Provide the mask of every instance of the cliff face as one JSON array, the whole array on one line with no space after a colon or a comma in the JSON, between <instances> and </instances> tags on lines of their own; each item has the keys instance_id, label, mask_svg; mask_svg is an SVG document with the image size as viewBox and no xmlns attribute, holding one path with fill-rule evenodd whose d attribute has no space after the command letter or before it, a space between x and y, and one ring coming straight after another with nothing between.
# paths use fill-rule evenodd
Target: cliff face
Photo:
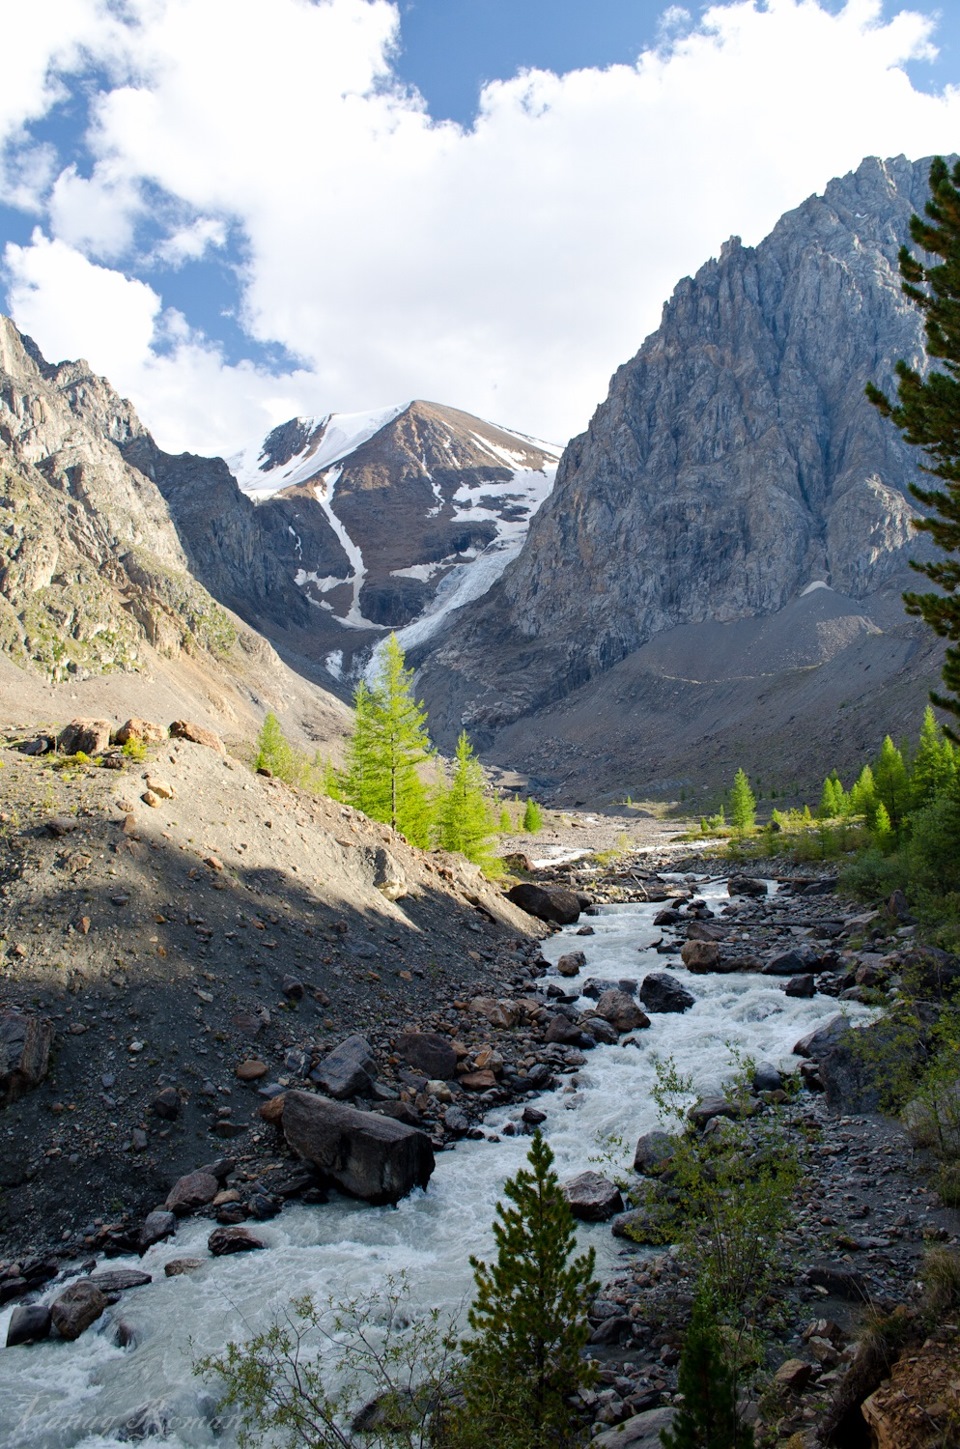
<instances>
[{"instance_id":1,"label":"cliff face","mask_svg":"<svg viewBox=\"0 0 960 1449\"><path fill-rule=\"evenodd\" d=\"M896 251L908 235L908 219L926 200L929 162L869 160L784 217L760 246L745 249L735 237L691 279L682 280L665 308L661 326L614 376L608 398L563 455L553 493L534 520L520 556L488 598L458 620L458 631L428 658L421 683L428 703L454 727L463 719L488 745L496 730L617 663L660 632L682 625L775 613L815 580L859 601L893 581L925 546L911 531L907 484L918 475L918 457L863 398L868 379L890 388L895 359L923 357L921 320L901 293Z\"/></svg>"}]
</instances>

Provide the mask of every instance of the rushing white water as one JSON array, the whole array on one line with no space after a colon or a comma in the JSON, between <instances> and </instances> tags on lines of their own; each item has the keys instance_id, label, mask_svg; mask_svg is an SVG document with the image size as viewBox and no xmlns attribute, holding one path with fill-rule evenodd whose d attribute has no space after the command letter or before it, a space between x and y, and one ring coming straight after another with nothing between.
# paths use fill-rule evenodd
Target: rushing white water
<instances>
[{"instance_id":1,"label":"rushing white water","mask_svg":"<svg viewBox=\"0 0 960 1449\"><path fill-rule=\"evenodd\" d=\"M210 1424L211 1389L190 1374L193 1359L266 1326L277 1309L302 1292L342 1297L380 1287L389 1276L405 1271L418 1302L456 1311L469 1295L472 1279L468 1255L492 1256L491 1224L503 1181L520 1167L530 1144L525 1137L504 1137L500 1143L463 1141L454 1151L440 1154L428 1191L416 1193L394 1208L374 1208L335 1196L327 1206L290 1206L274 1221L254 1227L268 1251L208 1260L205 1246L212 1224L203 1218L185 1222L174 1239L151 1249L139 1264L154 1275L153 1284L130 1292L76 1343L53 1342L0 1351L0 1444L21 1449L119 1449L122 1423L149 1404L165 1411L170 1432L147 1442L170 1449L234 1443L229 1425L218 1438ZM728 1070L731 1045L754 1058L788 1066L796 1039L838 1011L832 998L787 999L781 981L754 975L692 976L648 949L661 932L651 924L657 905L610 906L591 919L595 935L572 938L569 929L545 942L544 953L551 961L576 946L588 959L580 978L642 979L650 970L674 970L696 998L695 1006L682 1015L656 1015L634 1044L596 1047L575 1076L562 1078L556 1091L537 1099L562 1180L597 1164L614 1136L623 1140L620 1161L599 1163L599 1171L628 1170L637 1136L657 1124L651 1095L655 1055L671 1056L701 1092L719 1085ZM604 1224L580 1229L581 1238L597 1248L599 1274L612 1273L623 1249ZM205 1258L202 1269L166 1280L163 1263L184 1255ZM135 1329L139 1346L124 1351L112 1343L119 1316ZM493 1134L520 1111L518 1107L488 1116L486 1129ZM706 898L727 899L721 882L703 887ZM12 1307L0 1311L0 1342L4 1342ZM865 1007L849 1006L853 1021L868 1017ZM121 1260L107 1266L137 1266L137 1260Z\"/></svg>"}]
</instances>

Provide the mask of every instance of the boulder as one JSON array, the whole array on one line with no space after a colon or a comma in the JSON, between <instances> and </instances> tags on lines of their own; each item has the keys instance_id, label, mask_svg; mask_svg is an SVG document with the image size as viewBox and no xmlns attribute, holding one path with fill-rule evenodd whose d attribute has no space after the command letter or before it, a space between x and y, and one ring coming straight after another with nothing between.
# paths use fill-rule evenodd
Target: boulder
<instances>
[{"instance_id":1,"label":"boulder","mask_svg":"<svg viewBox=\"0 0 960 1449\"><path fill-rule=\"evenodd\" d=\"M455 1076L458 1057L448 1038L435 1033L423 1032L401 1033L394 1042L394 1049L406 1062L432 1079L449 1080Z\"/></svg>"},{"instance_id":2,"label":"boulder","mask_svg":"<svg viewBox=\"0 0 960 1449\"><path fill-rule=\"evenodd\" d=\"M180 1097L176 1088L169 1086L160 1090L152 1100L150 1106L150 1111L162 1120L169 1121L175 1120L179 1117L182 1106Z\"/></svg>"},{"instance_id":3,"label":"boulder","mask_svg":"<svg viewBox=\"0 0 960 1449\"><path fill-rule=\"evenodd\" d=\"M213 1256L223 1256L265 1249L266 1244L246 1227L237 1225L217 1227L208 1237L208 1249Z\"/></svg>"},{"instance_id":4,"label":"boulder","mask_svg":"<svg viewBox=\"0 0 960 1449\"><path fill-rule=\"evenodd\" d=\"M816 993L815 977L811 974L792 976L786 983L783 989L786 996L793 998L812 998Z\"/></svg>"},{"instance_id":5,"label":"boulder","mask_svg":"<svg viewBox=\"0 0 960 1449\"><path fill-rule=\"evenodd\" d=\"M395 901L404 898L408 892L407 878L403 869L397 861L383 846L376 848L373 863L373 884L387 899Z\"/></svg>"},{"instance_id":6,"label":"boulder","mask_svg":"<svg viewBox=\"0 0 960 1449\"><path fill-rule=\"evenodd\" d=\"M644 1175L655 1176L663 1172L668 1165L676 1150L676 1141L671 1134L662 1130L654 1130L640 1136L636 1146L634 1160L634 1170Z\"/></svg>"},{"instance_id":7,"label":"boulder","mask_svg":"<svg viewBox=\"0 0 960 1449\"><path fill-rule=\"evenodd\" d=\"M135 1269L107 1269L94 1273L88 1280L104 1294L112 1294L126 1291L135 1287L143 1286L152 1282L152 1275L144 1271Z\"/></svg>"},{"instance_id":8,"label":"boulder","mask_svg":"<svg viewBox=\"0 0 960 1449\"><path fill-rule=\"evenodd\" d=\"M627 1419L610 1429L603 1431L589 1441L593 1449L660 1449L662 1431L671 1427L677 1411L674 1407L659 1407L642 1412Z\"/></svg>"},{"instance_id":9,"label":"boulder","mask_svg":"<svg viewBox=\"0 0 960 1449\"><path fill-rule=\"evenodd\" d=\"M728 881L727 889L730 896L737 895L743 895L756 898L764 897L768 892L767 884L763 880L742 876L731 877Z\"/></svg>"},{"instance_id":10,"label":"boulder","mask_svg":"<svg viewBox=\"0 0 960 1449\"><path fill-rule=\"evenodd\" d=\"M574 1217L580 1220L594 1222L605 1221L623 1210L624 1205L620 1191L614 1182L593 1171L585 1171L561 1186Z\"/></svg>"},{"instance_id":11,"label":"boulder","mask_svg":"<svg viewBox=\"0 0 960 1449\"><path fill-rule=\"evenodd\" d=\"M152 1246L158 1242L165 1240L176 1232L176 1215L171 1211L158 1209L148 1214L141 1227L138 1242L139 1253L143 1254Z\"/></svg>"},{"instance_id":12,"label":"boulder","mask_svg":"<svg viewBox=\"0 0 960 1449\"><path fill-rule=\"evenodd\" d=\"M837 1046L851 1029L848 1018L841 1013L832 1017L826 1022L800 1039L793 1047L793 1054L819 1061L827 1051Z\"/></svg>"},{"instance_id":13,"label":"boulder","mask_svg":"<svg viewBox=\"0 0 960 1449\"><path fill-rule=\"evenodd\" d=\"M203 1266L203 1260L197 1258L185 1257L168 1260L164 1267L165 1276L170 1277L180 1276L195 1271Z\"/></svg>"},{"instance_id":14,"label":"boulder","mask_svg":"<svg viewBox=\"0 0 960 1449\"><path fill-rule=\"evenodd\" d=\"M47 1338L51 1328L51 1310L46 1304L19 1305L14 1309L9 1322L5 1347L10 1347L37 1342Z\"/></svg>"},{"instance_id":15,"label":"boulder","mask_svg":"<svg viewBox=\"0 0 960 1449\"><path fill-rule=\"evenodd\" d=\"M299 1156L313 1163L325 1177L346 1193L374 1204L396 1203L415 1187L426 1187L435 1165L431 1140L421 1131L379 1114L366 1112L300 1090L286 1093L282 1124L287 1142Z\"/></svg>"},{"instance_id":16,"label":"boulder","mask_svg":"<svg viewBox=\"0 0 960 1449\"><path fill-rule=\"evenodd\" d=\"M812 952L792 949L770 958L762 968L762 974L769 975L791 977L809 972L816 959Z\"/></svg>"},{"instance_id":17,"label":"boulder","mask_svg":"<svg viewBox=\"0 0 960 1449\"><path fill-rule=\"evenodd\" d=\"M11 1008L0 1010L0 1106L7 1106L37 1086L47 1076L50 1050L53 1039L53 1024L45 1018Z\"/></svg>"},{"instance_id":18,"label":"boulder","mask_svg":"<svg viewBox=\"0 0 960 1449\"><path fill-rule=\"evenodd\" d=\"M547 1044L579 1045L582 1029L578 1023L573 1021L562 1013L558 1013L551 1018L546 1031L544 1039Z\"/></svg>"},{"instance_id":19,"label":"boulder","mask_svg":"<svg viewBox=\"0 0 960 1449\"><path fill-rule=\"evenodd\" d=\"M911 1065L918 1075L927 1057L926 1043L904 1028L893 1012L863 1027L851 1028L809 1054L817 1060L821 1081L828 1105L832 1110L845 1113L876 1112L886 1105L889 1086L889 1063L894 1060L901 1071Z\"/></svg>"},{"instance_id":20,"label":"boulder","mask_svg":"<svg viewBox=\"0 0 960 1449\"><path fill-rule=\"evenodd\" d=\"M650 1023L649 1018L631 997L619 990L603 992L596 1004L596 1014L609 1022L618 1032L623 1033L636 1029L649 1027Z\"/></svg>"},{"instance_id":21,"label":"boulder","mask_svg":"<svg viewBox=\"0 0 960 1449\"><path fill-rule=\"evenodd\" d=\"M689 1109L687 1116L691 1123L695 1126L702 1129L713 1119L720 1117L733 1119L740 1115L736 1104L721 1096L717 1095L702 1098Z\"/></svg>"},{"instance_id":22,"label":"boulder","mask_svg":"<svg viewBox=\"0 0 960 1449\"><path fill-rule=\"evenodd\" d=\"M87 755L99 755L109 748L113 726L111 721L103 719L85 718L75 718L61 731L57 738L57 747L63 754L72 755L82 752Z\"/></svg>"},{"instance_id":23,"label":"boulder","mask_svg":"<svg viewBox=\"0 0 960 1449\"><path fill-rule=\"evenodd\" d=\"M810 1267L803 1276L810 1285L824 1288L829 1295L850 1301L865 1303L870 1301L872 1296L870 1288L863 1274L843 1263L821 1262Z\"/></svg>"},{"instance_id":24,"label":"boulder","mask_svg":"<svg viewBox=\"0 0 960 1449\"><path fill-rule=\"evenodd\" d=\"M680 983L673 975L667 972L652 972L645 977L639 988L639 996L645 1007L652 1013L681 1013L690 1008L696 1000Z\"/></svg>"},{"instance_id":25,"label":"boulder","mask_svg":"<svg viewBox=\"0 0 960 1449\"><path fill-rule=\"evenodd\" d=\"M357 1096L369 1097L373 1094L376 1069L372 1049L366 1039L356 1034L347 1038L334 1048L310 1074L310 1080L314 1082L329 1096L339 1100Z\"/></svg>"},{"instance_id":26,"label":"boulder","mask_svg":"<svg viewBox=\"0 0 960 1449\"><path fill-rule=\"evenodd\" d=\"M582 1022L582 1029L598 1043L612 1045L617 1044L619 1036L617 1028L600 1016L585 1016Z\"/></svg>"},{"instance_id":27,"label":"boulder","mask_svg":"<svg viewBox=\"0 0 960 1449\"><path fill-rule=\"evenodd\" d=\"M772 1064L768 1062L761 1062L756 1066L751 1085L754 1092L781 1090L783 1086L783 1079L779 1070Z\"/></svg>"},{"instance_id":28,"label":"boulder","mask_svg":"<svg viewBox=\"0 0 960 1449\"><path fill-rule=\"evenodd\" d=\"M178 1216L184 1216L212 1202L219 1189L219 1185L216 1175L203 1171L196 1171L180 1178L174 1185L165 1201L164 1208Z\"/></svg>"},{"instance_id":29,"label":"boulder","mask_svg":"<svg viewBox=\"0 0 960 1449\"><path fill-rule=\"evenodd\" d=\"M579 917L581 908L578 896L571 891L559 886L547 887L528 882L514 885L507 893L507 898L521 909L540 920L561 925L575 924Z\"/></svg>"},{"instance_id":30,"label":"boulder","mask_svg":"<svg viewBox=\"0 0 960 1449\"><path fill-rule=\"evenodd\" d=\"M653 924L657 926L677 925L683 919L679 910L675 907L666 907L654 915Z\"/></svg>"},{"instance_id":31,"label":"boulder","mask_svg":"<svg viewBox=\"0 0 960 1449\"><path fill-rule=\"evenodd\" d=\"M174 720L169 727L169 733L171 737L181 739L207 747L222 755L226 754L225 746L216 733L192 722L183 720Z\"/></svg>"},{"instance_id":32,"label":"boulder","mask_svg":"<svg viewBox=\"0 0 960 1449\"><path fill-rule=\"evenodd\" d=\"M581 951L573 951L561 955L556 964L557 973L564 977L573 977L578 975L581 969L586 963L585 954Z\"/></svg>"},{"instance_id":33,"label":"boulder","mask_svg":"<svg viewBox=\"0 0 960 1449\"><path fill-rule=\"evenodd\" d=\"M108 1297L88 1279L80 1279L68 1285L50 1307L52 1325L61 1337L68 1340L74 1340L102 1314L108 1305Z\"/></svg>"},{"instance_id":34,"label":"boulder","mask_svg":"<svg viewBox=\"0 0 960 1449\"><path fill-rule=\"evenodd\" d=\"M638 987L636 981L626 978L618 980L591 978L583 985L581 994L597 1000L605 992L611 990L618 990L629 995L636 995Z\"/></svg>"},{"instance_id":35,"label":"boulder","mask_svg":"<svg viewBox=\"0 0 960 1449\"><path fill-rule=\"evenodd\" d=\"M726 937L726 931L721 927L712 925L705 921L693 920L687 925L686 936L688 940L693 940L713 942L722 942Z\"/></svg>"},{"instance_id":36,"label":"boulder","mask_svg":"<svg viewBox=\"0 0 960 1449\"><path fill-rule=\"evenodd\" d=\"M132 740L139 743L148 744L160 744L167 738L167 731L162 725L136 717L132 717L121 725L112 737L112 742L122 746Z\"/></svg>"},{"instance_id":37,"label":"boulder","mask_svg":"<svg viewBox=\"0 0 960 1449\"><path fill-rule=\"evenodd\" d=\"M685 966L692 972L709 972L717 969L721 955L719 943L694 940L686 940L681 949L681 958Z\"/></svg>"}]
</instances>

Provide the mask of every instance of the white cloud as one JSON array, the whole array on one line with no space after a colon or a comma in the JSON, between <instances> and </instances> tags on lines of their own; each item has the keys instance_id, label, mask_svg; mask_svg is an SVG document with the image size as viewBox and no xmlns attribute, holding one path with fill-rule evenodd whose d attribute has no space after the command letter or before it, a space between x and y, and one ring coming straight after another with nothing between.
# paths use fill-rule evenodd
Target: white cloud
<instances>
[{"instance_id":1,"label":"white cloud","mask_svg":"<svg viewBox=\"0 0 960 1449\"><path fill-rule=\"evenodd\" d=\"M99 98L91 142L99 159L100 204L111 213L97 236L78 178L58 181L54 222L90 253L121 243L133 196L146 184L170 194L181 219L163 254L170 261L220 244L228 224L245 239L241 319L259 341L282 343L308 365L288 381L270 382L255 368L229 368L204 338L181 339L182 386L150 333L138 360L109 340L117 321L90 315L83 322L129 361L111 376L121 390L139 397L147 421L164 437L197 426L193 448L217 431L196 406L197 387L210 387L224 431L215 445L227 451L252 433L264 407L298 397L300 410L368 408L413 395L436 398L559 441L584 425L615 367L635 351L679 277L696 269L732 232L756 243L781 213L869 154L918 156L955 148L960 128L960 94L928 95L914 90L901 66L928 53L934 23L911 10L883 22L879 0L852 0L836 15L811 0L746 0L712 5L693 26L672 6L666 15L681 26L633 65L555 75L534 71L486 87L474 128L432 123L421 102L393 85L389 65L399 17L387 0L271 0L268 26L259 0L130 0L139 24L127 33L127 80ZM42 301L54 281L36 266L28 301L57 332L57 308ZM30 270L29 248L15 260L21 273ZM230 434L238 414L252 424ZM96 353L89 336L76 350ZM26 299L14 291L15 316Z\"/></svg>"},{"instance_id":2,"label":"white cloud","mask_svg":"<svg viewBox=\"0 0 960 1449\"><path fill-rule=\"evenodd\" d=\"M224 247L227 237L227 228L222 220L206 217L200 217L190 224L175 231L156 250L161 260L174 267L181 266L186 262L200 260L210 248L219 249Z\"/></svg>"},{"instance_id":3,"label":"white cloud","mask_svg":"<svg viewBox=\"0 0 960 1449\"><path fill-rule=\"evenodd\" d=\"M114 174L115 168L108 162L96 166L90 179L79 176L74 165L67 166L56 179L48 202L50 223L56 237L92 256L107 260L122 257L131 247L136 219L142 208L138 186L126 173Z\"/></svg>"}]
</instances>

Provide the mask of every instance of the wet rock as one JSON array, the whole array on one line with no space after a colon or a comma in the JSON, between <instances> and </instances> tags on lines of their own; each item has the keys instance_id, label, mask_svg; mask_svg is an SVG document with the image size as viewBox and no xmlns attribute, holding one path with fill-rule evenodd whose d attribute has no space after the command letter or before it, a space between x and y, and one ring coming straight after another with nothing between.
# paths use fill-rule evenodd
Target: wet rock
<instances>
[{"instance_id":1,"label":"wet rock","mask_svg":"<svg viewBox=\"0 0 960 1449\"><path fill-rule=\"evenodd\" d=\"M792 977L785 985L783 989L786 996L793 998L812 998L816 993L815 977L811 974L805 974Z\"/></svg>"},{"instance_id":2,"label":"wet rock","mask_svg":"<svg viewBox=\"0 0 960 1449\"><path fill-rule=\"evenodd\" d=\"M164 1267L165 1276L170 1277L178 1276L195 1271L203 1266L203 1259L189 1257L169 1259Z\"/></svg>"},{"instance_id":3,"label":"wet rock","mask_svg":"<svg viewBox=\"0 0 960 1449\"><path fill-rule=\"evenodd\" d=\"M768 892L767 884L761 880L741 875L731 877L728 881L727 888L729 896L740 895L756 898L760 898L766 896Z\"/></svg>"},{"instance_id":4,"label":"wet rock","mask_svg":"<svg viewBox=\"0 0 960 1449\"><path fill-rule=\"evenodd\" d=\"M9 1322L6 1340L6 1348L42 1341L48 1337L51 1329L51 1309L45 1304L20 1305L14 1309Z\"/></svg>"},{"instance_id":5,"label":"wet rock","mask_svg":"<svg viewBox=\"0 0 960 1449\"><path fill-rule=\"evenodd\" d=\"M180 1178L171 1190L164 1205L165 1209L179 1216L184 1216L212 1202L219 1189L217 1177L211 1173L203 1171L197 1171Z\"/></svg>"},{"instance_id":6,"label":"wet rock","mask_svg":"<svg viewBox=\"0 0 960 1449\"><path fill-rule=\"evenodd\" d=\"M687 940L683 945L680 952L683 963L691 972L708 972L717 969L721 955L719 943L693 940Z\"/></svg>"},{"instance_id":7,"label":"wet rock","mask_svg":"<svg viewBox=\"0 0 960 1449\"><path fill-rule=\"evenodd\" d=\"M57 738L57 747L63 754L72 755L81 752L90 756L101 754L109 748L113 725L109 720L79 717L72 720L60 733Z\"/></svg>"},{"instance_id":8,"label":"wet rock","mask_svg":"<svg viewBox=\"0 0 960 1449\"><path fill-rule=\"evenodd\" d=\"M674 925L679 924L683 919L680 911L674 907L666 907L657 913L654 917L653 924L657 926Z\"/></svg>"},{"instance_id":9,"label":"wet rock","mask_svg":"<svg viewBox=\"0 0 960 1449\"><path fill-rule=\"evenodd\" d=\"M809 972L816 959L810 951L790 950L772 957L762 968L762 974L767 975L791 977Z\"/></svg>"},{"instance_id":10,"label":"wet rock","mask_svg":"<svg viewBox=\"0 0 960 1449\"><path fill-rule=\"evenodd\" d=\"M667 972L655 972L647 975L640 986L639 997L648 1011L655 1013L682 1013L694 1005L695 999L680 983L674 976Z\"/></svg>"},{"instance_id":11,"label":"wet rock","mask_svg":"<svg viewBox=\"0 0 960 1449\"><path fill-rule=\"evenodd\" d=\"M623 1033L637 1029L649 1027L650 1023L649 1019L632 998L625 993L618 991L606 991L597 1000L596 1013L611 1023L619 1033Z\"/></svg>"},{"instance_id":12,"label":"wet rock","mask_svg":"<svg viewBox=\"0 0 960 1449\"><path fill-rule=\"evenodd\" d=\"M148 1214L142 1225L138 1241L138 1249L141 1254L145 1253L149 1248L158 1242L165 1240L176 1232L177 1221L175 1213L171 1211L158 1209Z\"/></svg>"},{"instance_id":13,"label":"wet rock","mask_svg":"<svg viewBox=\"0 0 960 1449\"><path fill-rule=\"evenodd\" d=\"M507 893L507 898L521 909L540 920L561 925L575 924L579 918L581 907L577 895L562 887L553 886L549 887L526 882L513 887Z\"/></svg>"},{"instance_id":14,"label":"wet rock","mask_svg":"<svg viewBox=\"0 0 960 1449\"><path fill-rule=\"evenodd\" d=\"M431 1141L424 1133L377 1113L363 1111L301 1091L286 1093L282 1127L287 1141L296 1153L312 1163L344 1192L375 1204L395 1203L416 1187L426 1187L435 1165Z\"/></svg>"},{"instance_id":15,"label":"wet rock","mask_svg":"<svg viewBox=\"0 0 960 1449\"><path fill-rule=\"evenodd\" d=\"M629 995L636 995L638 987L636 981L626 978L617 980L607 979L589 978L583 985L581 994L596 1000L606 991L617 990Z\"/></svg>"},{"instance_id":16,"label":"wet rock","mask_svg":"<svg viewBox=\"0 0 960 1449\"><path fill-rule=\"evenodd\" d=\"M266 1249L266 1244L246 1227L235 1225L218 1227L210 1234L207 1245L211 1254L217 1257Z\"/></svg>"},{"instance_id":17,"label":"wet rock","mask_svg":"<svg viewBox=\"0 0 960 1449\"><path fill-rule=\"evenodd\" d=\"M582 951L573 951L561 955L556 964L556 969L559 975L569 978L577 976L582 968L586 963L586 957Z\"/></svg>"},{"instance_id":18,"label":"wet rock","mask_svg":"<svg viewBox=\"0 0 960 1449\"><path fill-rule=\"evenodd\" d=\"M582 1029L579 1024L560 1012L550 1019L544 1038L545 1043L549 1044L574 1045L579 1044Z\"/></svg>"},{"instance_id":19,"label":"wet rock","mask_svg":"<svg viewBox=\"0 0 960 1449\"><path fill-rule=\"evenodd\" d=\"M135 1287L143 1286L152 1282L152 1275L144 1271L133 1269L101 1270L93 1275L87 1280L105 1294L110 1294L123 1292Z\"/></svg>"},{"instance_id":20,"label":"wet rock","mask_svg":"<svg viewBox=\"0 0 960 1449\"><path fill-rule=\"evenodd\" d=\"M826 1051L838 1045L851 1029L848 1018L842 1013L831 1018L825 1023L800 1039L793 1047L793 1054L819 1061Z\"/></svg>"},{"instance_id":21,"label":"wet rock","mask_svg":"<svg viewBox=\"0 0 960 1449\"><path fill-rule=\"evenodd\" d=\"M644 1175L655 1176L663 1172L668 1165L676 1150L676 1142L672 1135L662 1130L654 1130L642 1135L639 1139L636 1146L633 1165L635 1171Z\"/></svg>"},{"instance_id":22,"label":"wet rock","mask_svg":"<svg viewBox=\"0 0 960 1449\"><path fill-rule=\"evenodd\" d=\"M226 755L226 750L218 735L212 731L189 721L175 720L169 725L169 733L171 737L182 739L207 747L222 755Z\"/></svg>"},{"instance_id":23,"label":"wet rock","mask_svg":"<svg viewBox=\"0 0 960 1449\"><path fill-rule=\"evenodd\" d=\"M37 1086L47 1075L50 1051L53 1039L53 1029L51 1021L33 1014L11 1008L0 1010L0 1106L9 1105Z\"/></svg>"},{"instance_id":24,"label":"wet rock","mask_svg":"<svg viewBox=\"0 0 960 1449\"><path fill-rule=\"evenodd\" d=\"M52 1304L50 1309L52 1325L61 1337L72 1341L79 1337L108 1307L108 1297L87 1279L79 1279L69 1285Z\"/></svg>"},{"instance_id":25,"label":"wet rock","mask_svg":"<svg viewBox=\"0 0 960 1449\"><path fill-rule=\"evenodd\" d=\"M401 1033L395 1040L394 1049L407 1063L421 1071L431 1079L449 1080L455 1076L458 1059L457 1054L448 1039L436 1033L424 1032Z\"/></svg>"},{"instance_id":26,"label":"wet rock","mask_svg":"<svg viewBox=\"0 0 960 1449\"><path fill-rule=\"evenodd\" d=\"M607 1220L623 1210L623 1199L615 1183L593 1171L586 1171L562 1185L562 1191L575 1218L585 1221L596 1222Z\"/></svg>"},{"instance_id":27,"label":"wet rock","mask_svg":"<svg viewBox=\"0 0 960 1449\"><path fill-rule=\"evenodd\" d=\"M357 1096L369 1096L373 1095L376 1067L371 1046L361 1035L351 1035L334 1048L310 1074L310 1080L316 1083L329 1096L339 1100Z\"/></svg>"},{"instance_id":28,"label":"wet rock","mask_svg":"<svg viewBox=\"0 0 960 1449\"><path fill-rule=\"evenodd\" d=\"M583 1030L597 1042L603 1044L614 1045L618 1042L619 1033L616 1027L602 1017L596 1016L586 1016L582 1023Z\"/></svg>"}]
</instances>

